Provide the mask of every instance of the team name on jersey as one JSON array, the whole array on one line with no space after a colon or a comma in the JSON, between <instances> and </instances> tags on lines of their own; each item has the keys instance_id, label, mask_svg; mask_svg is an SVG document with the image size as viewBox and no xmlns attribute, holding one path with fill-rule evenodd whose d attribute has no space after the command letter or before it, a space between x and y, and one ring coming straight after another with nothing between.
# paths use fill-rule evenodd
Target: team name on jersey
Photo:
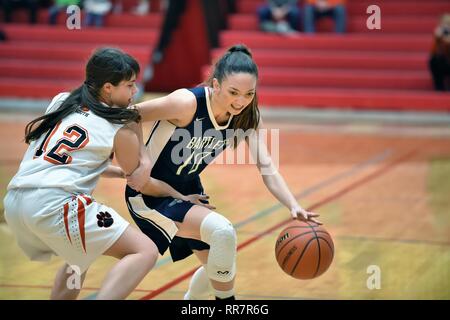
<instances>
[{"instance_id":1,"label":"team name on jersey","mask_svg":"<svg viewBox=\"0 0 450 320\"><path fill-rule=\"evenodd\" d=\"M76 111L76 113L84 116L87 117L89 116L89 113L87 111L89 110L86 110L86 111L80 108L76 109L75 113Z\"/></svg>"},{"instance_id":2,"label":"team name on jersey","mask_svg":"<svg viewBox=\"0 0 450 320\"><path fill-rule=\"evenodd\" d=\"M230 144L230 139L220 140L214 137L192 137L188 144L187 144L186 148L191 149L222 149L228 147Z\"/></svg>"}]
</instances>

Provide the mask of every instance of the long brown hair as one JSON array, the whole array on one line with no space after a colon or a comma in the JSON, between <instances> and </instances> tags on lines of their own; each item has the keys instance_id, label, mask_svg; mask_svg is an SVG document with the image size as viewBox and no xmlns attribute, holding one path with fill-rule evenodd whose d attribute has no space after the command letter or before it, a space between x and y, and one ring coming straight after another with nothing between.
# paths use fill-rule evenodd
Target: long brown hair
<instances>
[{"instance_id":1,"label":"long brown hair","mask_svg":"<svg viewBox=\"0 0 450 320\"><path fill-rule=\"evenodd\" d=\"M258 69L250 51L245 45L240 44L230 47L225 54L218 59L214 66L214 68L209 77L203 84L212 87L214 77L220 84L228 75L235 73L247 73L253 75L258 79ZM239 115L234 116L230 124L231 128L235 130L240 129L244 131L251 129L257 130L260 119L260 112L258 106L258 101L257 92L256 90L253 98L249 105ZM236 140L234 146L235 148L237 145Z\"/></svg>"},{"instance_id":2,"label":"long brown hair","mask_svg":"<svg viewBox=\"0 0 450 320\"><path fill-rule=\"evenodd\" d=\"M122 108L112 108L104 106L99 99L100 95L100 91L104 84L108 82L115 86L124 80L130 80L133 75L137 76L140 70L139 64L134 58L118 49L112 48L101 48L94 53L89 60L86 66L86 77L84 83L72 92L56 110L39 117L28 123L25 129L25 142L28 143L39 138L43 134L55 126L59 121L83 106L87 107L94 113L112 123L119 124L125 124L133 121L137 122L140 121L140 116L137 110Z\"/></svg>"}]
</instances>

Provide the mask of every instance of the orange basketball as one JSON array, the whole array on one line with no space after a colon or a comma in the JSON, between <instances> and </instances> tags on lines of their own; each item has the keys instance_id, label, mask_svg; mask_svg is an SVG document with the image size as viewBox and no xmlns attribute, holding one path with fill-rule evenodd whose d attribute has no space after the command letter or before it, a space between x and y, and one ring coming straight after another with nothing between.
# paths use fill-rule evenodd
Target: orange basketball
<instances>
[{"instance_id":1,"label":"orange basketball","mask_svg":"<svg viewBox=\"0 0 450 320\"><path fill-rule=\"evenodd\" d=\"M331 237L324 227L312 222L304 222L295 220L282 230L277 239L275 247L275 253L278 264L284 272L297 279L310 279L318 277L328 269L332 262L334 254L334 245Z\"/></svg>"}]
</instances>

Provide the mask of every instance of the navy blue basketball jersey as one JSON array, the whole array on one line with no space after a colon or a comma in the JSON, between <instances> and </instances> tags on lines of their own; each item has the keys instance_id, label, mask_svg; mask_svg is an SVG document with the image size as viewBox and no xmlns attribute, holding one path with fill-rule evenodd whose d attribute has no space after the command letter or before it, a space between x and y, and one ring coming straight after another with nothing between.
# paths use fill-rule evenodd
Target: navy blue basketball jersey
<instances>
[{"instance_id":1,"label":"navy blue basketball jersey","mask_svg":"<svg viewBox=\"0 0 450 320\"><path fill-rule=\"evenodd\" d=\"M153 127L146 145L147 151L153 164L151 176L167 183L183 195L204 193L199 175L223 150L231 144L233 137L233 130L227 130L232 120L232 115L225 125L219 125L214 118L209 97L209 87L197 87L189 90L195 95L197 104L196 111L190 123L184 127L178 127L166 120L157 121ZM202 250L209 249L209 245L199 240L184 238L170 235L168 229L172 230L172 224L167 222L167 218L173 221L182 222L188 211L195 205L190 202L170 197L157 197L141 194L145 207L139 204L139 193L127 185L125 195L127 205L132 217L140 229L155 242L161 255L169 248L173 261L181 260L192 254L194 250ZM135 207L137 202L140 207Z\"/></svg>"},{"instance_id":2,"label":"navy blue basketball jersey","mask_svg":"<svg viewBox=\"0 0 450 320\"><path fill-rule=\"evenodd\" d=\"M167 120L157 121L151 131L150 136L146 144L153 166L151 177L164 181L180 192L187 191L183 186L199 181L198 177L205 167L215 159L231 142L232 136L229 130L227 135L227 130L232 119L232 115L225 125L219 125L216 121L212 112L209 92L209 88L205 87L197 87L188 90L196 96L197 106L195 114L191 122L185 127L177 127Z\"/></svg>"}]
</instances>

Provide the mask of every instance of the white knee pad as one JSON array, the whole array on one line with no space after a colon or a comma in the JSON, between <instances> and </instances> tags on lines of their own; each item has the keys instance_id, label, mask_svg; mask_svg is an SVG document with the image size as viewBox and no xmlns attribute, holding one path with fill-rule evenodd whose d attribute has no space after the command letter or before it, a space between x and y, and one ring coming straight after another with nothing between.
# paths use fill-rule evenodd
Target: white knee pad
<instances>
[{"instance_id":1,"label":"white knee pad","mask_svg":"<svg viewBox=\"0 0 450 320\"><path fill-rule=\"evenodd\" d=\"M204 218L201 224L200 231L202 241L209 243L210 247L207 264L206 267L209 278L221 282L229 282L234 278L236 271L236 254L237 240L236 233L233 226L229 220L217 213L212 212Z\"/></svg>"}]
</instances>

